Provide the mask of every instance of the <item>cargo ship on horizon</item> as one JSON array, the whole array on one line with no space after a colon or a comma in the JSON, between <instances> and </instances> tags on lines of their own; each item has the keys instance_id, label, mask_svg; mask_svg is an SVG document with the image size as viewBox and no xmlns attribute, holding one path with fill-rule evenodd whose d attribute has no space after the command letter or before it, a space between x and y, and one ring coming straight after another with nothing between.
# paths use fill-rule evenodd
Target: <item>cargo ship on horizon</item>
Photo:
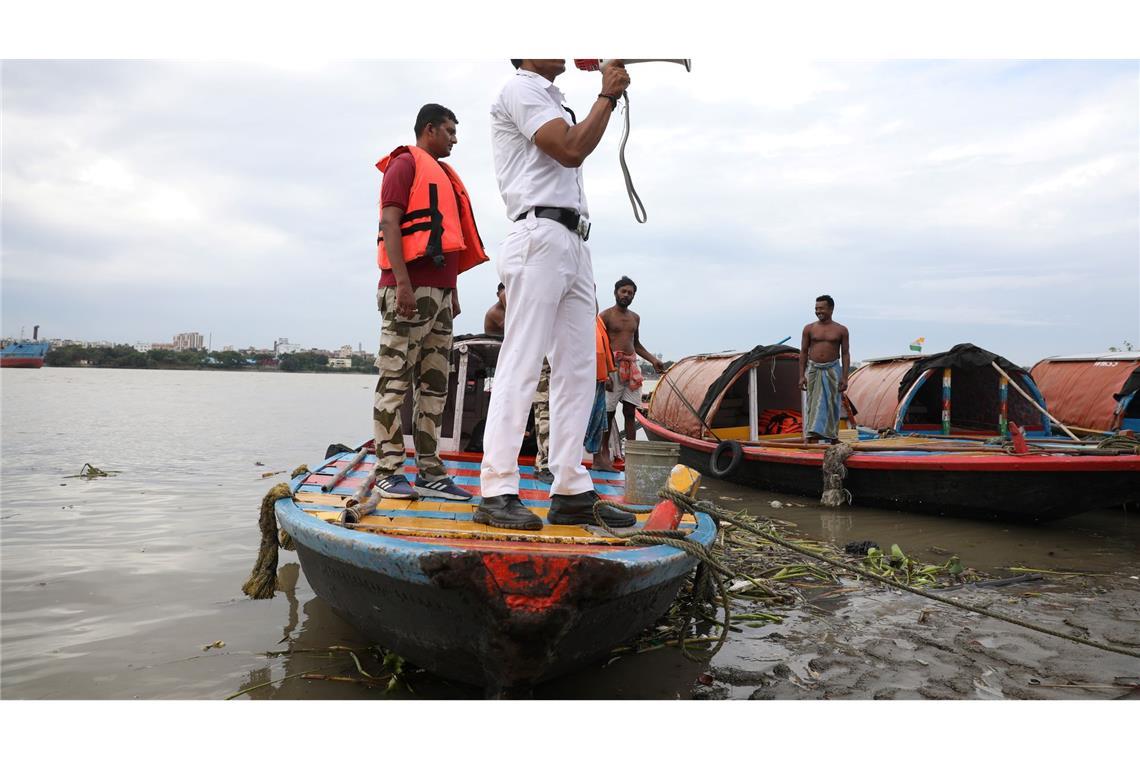
<instances>
[{"instance_id":1,"label":"cargo ship on horizon","mask_svg":"<svg viewBox=\"0 0 1140 760\"><path fill-rule=\"evenodd\" d=\"M35 325L33 333L33 338L29 341L22 339L5 344L0 350L0 367L7 368L41 368L51 345L46 341L38 340L39 325Z\"/></svg>"}]
</instances>

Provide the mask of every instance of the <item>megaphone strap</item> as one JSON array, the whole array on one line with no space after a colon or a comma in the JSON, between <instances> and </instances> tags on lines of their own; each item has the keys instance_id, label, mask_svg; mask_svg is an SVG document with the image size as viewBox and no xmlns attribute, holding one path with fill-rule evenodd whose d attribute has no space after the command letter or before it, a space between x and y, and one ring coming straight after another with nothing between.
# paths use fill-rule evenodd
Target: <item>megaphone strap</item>
<instances>
[{"instance_id":1,"label":"megaphone strap","mask_svg":"<svg viewBox=\"0 0 1140 760\"><path fill-rule=\"evenodd\" d=\"M643 223L647 222L647 214L644 206L634 187L625 156L625 148L628 140L630 129L630 118L628 93L623 93L622 97L624 101L624 128L619 150L619 160L623 173L627 191L637 223Z\"/></svg>"}]
</instances>

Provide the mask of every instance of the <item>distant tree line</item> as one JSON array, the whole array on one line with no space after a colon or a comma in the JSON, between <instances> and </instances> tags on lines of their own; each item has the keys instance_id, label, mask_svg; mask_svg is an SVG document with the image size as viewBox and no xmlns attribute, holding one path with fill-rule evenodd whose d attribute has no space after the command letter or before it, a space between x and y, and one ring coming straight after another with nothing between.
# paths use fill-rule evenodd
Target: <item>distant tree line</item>
<instances>
[{"instance_id":1,"label":"distant tree line","mask_svg":"<svg viewBox=\"0 0 1140 760\"><path fill-rule=\"evenodd\" d=\"M279 361L279 369L288 372L339 372L372 373L376 371L375 363L369 358L356 355L351 356L351 368L329 367L329 357L325 354L313 352L297 352L284 355Z\"/></svg>"},{"instance_id":2,"label":"distant tree line","mask_svg":"<svg viewBox=\"0 0 1140 760\"><path fill-rule=\"evenodd\" d=\"M169 369L219 369L223 370L270 369L292 372L370 373L375 371L374 364L366 357L352 356L352 368L328 367L328 356L314 352L302 352L284 355L279 361L269 352L255 353L224 351L154 349L139 351L125 343L108 347L86 347L71 345L50 349L44 363L50 366L90 366L106 368Z\"/></svg>"}]
</instances>

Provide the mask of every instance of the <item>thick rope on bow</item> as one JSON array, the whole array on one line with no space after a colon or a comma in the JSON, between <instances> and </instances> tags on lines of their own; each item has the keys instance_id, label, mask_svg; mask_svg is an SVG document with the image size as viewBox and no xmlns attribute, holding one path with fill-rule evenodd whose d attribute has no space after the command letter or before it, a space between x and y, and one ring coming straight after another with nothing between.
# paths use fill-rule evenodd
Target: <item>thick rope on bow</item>
<instances>
[{"instance_id":1,"label":"thick rope on bow","mask_svg":"<svg viewBox=\"0 0 1140 760\"><path fill-rule=\"evenodd\" d=\"M296 546L290 535L283 530L280 530L278 534L278 544L281 549L287 551L296 551Z\"/></svg>"},{"instance_id":2,"label":"thick rope on bow","mask_svg":"<svg viewBox=\"0 0 1140 760\"><path fill-rule=\"evenodd\" d=\"M271 488L262 501L259 519L261 539L258 555L249 578L242 587L242 591L248 596L254 599L265 599L272 598L276 589L276 582L278 555L278 531L274 508L276 501L291 496L289 484L280 483Z\"/></svg>"},{"instance_id":3,"label":"thick rope on bow","mask_svg":"<svg viewBox=\"0 0 1140 760\"><path fill-rule=\"evenodd\" d=\"M600 510L604 506L635 515L644 515L652 512L653 508L634 508L618 502L601 499L595 502L593 509L596 523L612 536L625 539L638 546L668 546L684 552L699 560L691 592L683 603L685 613L678 622L676 630L679 648L683 656L692 661L703 662L710 660L723 646L727 638L731 620L730 599L723 581L734 577L735 573L723 565L702 545L689 540L686 532L678 530L644 530L640 529L614 530L606 524ZM710 595L707 590L710 584L716 589L715 597L720 599L724 618L718 622L722 632L712 648L706 651L690 651L687 642L688 628ZM666 487L658 491L659 498L672 500L681 511L695 516L694 501L679 491ZM682 495L683 499L673 498Z\"/></svg>"},{"instance_id":4,"label":"thick rope on bow","mask_svg":"<svg viewBox=\"0 0 1140 760\"><path fill-rule=\"evenodd\" d=\"M290 535L281 529L278 534L278 544L281 549L287 551L295 551L296 547L295 543ZM302 464L295 468L290 475L290 479L296 479L298 476L309 472L308 464Z\"/></svg>"},{"instance_id":5,"label":"thick rope on bow","mask_svg":"<svg viewBox=\"0 0 1140 760\"><path fill-rule=\"evenodd\" d=\"M850 444L842 442L828 447L824 455L823 466L823 478L824 488L821 498L821 505L829 507L841 507L851 502L851 494L843 486L843 481L847 474L847 469L844 463L853 454L853 449Z\"/></svg>"}]
</instances>

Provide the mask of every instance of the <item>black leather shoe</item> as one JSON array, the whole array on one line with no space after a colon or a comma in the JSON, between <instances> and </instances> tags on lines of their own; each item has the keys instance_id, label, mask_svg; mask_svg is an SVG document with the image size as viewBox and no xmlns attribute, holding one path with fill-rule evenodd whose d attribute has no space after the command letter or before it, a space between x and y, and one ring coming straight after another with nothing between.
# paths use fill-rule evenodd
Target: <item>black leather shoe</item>
<instances>
[{"instance_id":1,"label":"black leather shoe","mask_svg":"<svg viewBox=\"0 0 1140 760\"><path fill-rule=\"evenodd\" d=\"M492 497L484 497L472 517L475 522L501 528L525 530L541 530L543 525L542 520L536 515L524 506L516 493Z\"/></svg>"},{"instance_id":2,"label":"black leather shoe","mask_svg":"<svg viewBox=\"0 0 1140 760\"><path fill-rule=\"evenodd\" d=\"M534 475L534 479L546 484L549 485L554 482L554 476L549 470L544 468L535 471Z\"/></svg>"},{"instance_id":3,"label":"black leather shoe","mask_svg":"<svg viewBox=\"0 0 1140 760\"><path fill-rule=\"evenodd\" d=\"M578 525L582 524L599 525L595 517L593 507L599 497L593 490L581 494L569 495L556 494L551 496L551 506L547 518L548 522L557 525ZM598 511L609 528L622 528L631 527L636 524L637 519L634 514L618 510L608 506L601 506Z\"/></svg>"}]
</instances>

